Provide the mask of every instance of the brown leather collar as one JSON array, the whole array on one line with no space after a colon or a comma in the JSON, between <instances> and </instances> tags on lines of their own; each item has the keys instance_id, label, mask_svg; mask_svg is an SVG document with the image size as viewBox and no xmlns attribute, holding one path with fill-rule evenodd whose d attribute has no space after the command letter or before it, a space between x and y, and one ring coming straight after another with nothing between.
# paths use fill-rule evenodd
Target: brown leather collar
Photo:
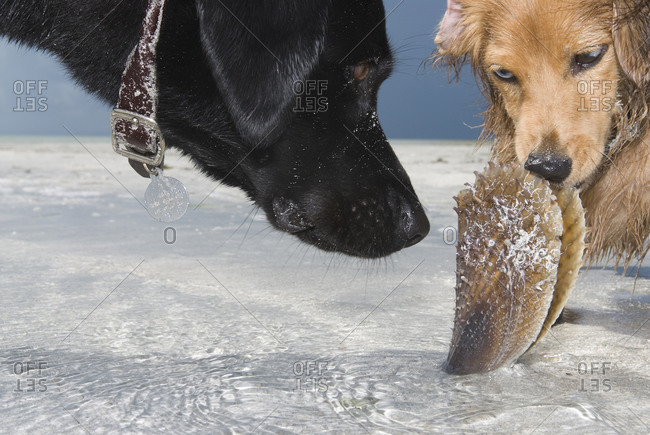
<instances>
[{"instance_id":1,"label":"brown leather collar","mask_svg":"<svg viewBox=\"0 0 650 435\"><path fill-rule=\"evenodd\" d=\"M164 161L165 142L161 131L156 121L156 112L158 100L158 90L156 64L156 54L165 4L165 0L149 0L138 44L129 57L123 74L118 103L111 115L111 124L113 148L118 154L128 157L132 167L142 176L148 178L152 168L160 167Z\"/></svg>"}]
</instances>

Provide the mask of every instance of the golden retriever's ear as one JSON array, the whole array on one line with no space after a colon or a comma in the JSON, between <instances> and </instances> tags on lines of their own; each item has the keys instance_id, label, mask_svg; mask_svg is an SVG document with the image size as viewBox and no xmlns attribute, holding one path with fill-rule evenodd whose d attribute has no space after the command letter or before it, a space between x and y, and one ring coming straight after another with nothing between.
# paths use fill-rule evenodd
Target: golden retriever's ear
<instances>
[{"instance_id":1,"label":"golden retriever's ear","mask_svg":"<svg viewBox=\"0 0 650 435\"><path fill-rule=\"evenodd\" d=\"M432 57L434 62L447 66L457 74L468 57L473 57L474 53L478 46L479 34L476 29L481 26L476 26L470 18L476 20L481 16L474 10L472 14L468 9L470 6L468 0L447 0L447 10L439 26L439 30L434 42L438 45L437 50Z\"/></svg>"},{"instance_id":2,"label":"golden retriever's ear","mask_svg":"<svg viewBox=\"0 0 650 435\"><path fill-rule=\"evenodd\" d=\"M453 48L461 48L454 45L454 42L459 39L463 31L464 27L462 23L462 8L458 1L459 0L447 0L447 9L443 18L439 26L439 30L434 42L438 45L438 50L441 55L446 55Z\"/></svg>"},{"instance_id":3,"label":"golden retriever's ear","mask_svg":"<svg viewBox=\"0 0 650 435\"><path fill-rule=\"evenodd\" d=\"M641 88L646 90L650 85L650 2L643 0L614 0L614 12L615 18L613 34L615 47L618 60L625 74Z\"/></svg>"}]
</instances>

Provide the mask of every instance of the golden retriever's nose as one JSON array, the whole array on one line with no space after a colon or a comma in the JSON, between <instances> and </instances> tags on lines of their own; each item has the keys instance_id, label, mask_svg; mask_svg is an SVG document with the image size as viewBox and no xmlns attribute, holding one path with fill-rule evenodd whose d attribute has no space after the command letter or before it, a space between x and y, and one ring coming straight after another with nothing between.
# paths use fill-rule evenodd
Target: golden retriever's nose
<instances>
[{"instance_id":1,"label":"golden retriever's nose","mask_svg":"<svg viewBox=\"0 0 650 435\"><path fill-rule=\"evenodd\" d=\"M525 168L529 171L542 177L551 182L561 183L569 177L572 169L572 159L566 156L550 153L539 154L537 153L531 153L528 158L525 164Z\"/></svg>"}]
</instances>

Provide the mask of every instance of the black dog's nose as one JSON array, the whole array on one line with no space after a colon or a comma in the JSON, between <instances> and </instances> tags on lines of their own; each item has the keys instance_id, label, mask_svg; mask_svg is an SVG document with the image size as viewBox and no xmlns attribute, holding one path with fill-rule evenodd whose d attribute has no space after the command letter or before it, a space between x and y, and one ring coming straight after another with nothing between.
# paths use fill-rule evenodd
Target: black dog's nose
<instances>
[{"instance_id":1,"label":"black dog's nose","mask_svg":"<svg viewBox=\"0 0 650 435\"><path fill-rule=\"evenodd\" d=\"M287 198L280 197L274 199L272 204L275 220L275 224L278 228L291 234L296 234L308 230L314 226L303 213L297 203Z\"/></svg>"},{"instance_id":2,"label":"black dog's nose","mask_svg":"<svg viewBox=\"0 0 650 435\"><path fill-rule=\"evenodd\" d=\"M430 230L430 223L420 204L417 204L414 210L409 204L402 204L400 228L401 235L405 243L404 247L410 247L422 241L428 234Z\"/></svg>"},{"instance_id":3,"label":"black dog's nose","mask_svg":"<svg viewBox=\"0 0 650 435\"><path fill-rule=\"evenodd\" d=\"M531 153L528 158L525 164L525 169L544 178L549 181L560 183L567 179L571 172L572 168L572 159L566 156L554 154L541 154Z\"/></svg>"}]
</instances>

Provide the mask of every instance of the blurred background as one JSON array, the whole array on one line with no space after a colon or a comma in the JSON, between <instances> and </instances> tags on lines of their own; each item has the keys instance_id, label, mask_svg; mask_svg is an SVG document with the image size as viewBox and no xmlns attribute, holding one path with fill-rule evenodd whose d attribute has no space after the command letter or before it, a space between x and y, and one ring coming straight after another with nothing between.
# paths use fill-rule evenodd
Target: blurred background
<instances>
[{"instance_id":1,"label":"blurred background","mask_svg":"<svg viewBox=\"0 0 650 435\"><path fill-rule=\"evenodd\" d=\"M388 137L394 139L476 139L480 133L482 99L469 68L464 69L460 82L450 84L445 72L424 62L434 49L435 30L445 11L446 2L442 0L385 0L388 33L398 62L393 75L382 86L379 96L379 116ZM74 84L62 66L52 56L9 43L0 38L0 135L67 135L64 124L77 135L94 136L108 136L110 108Z\"/></svg>"}]
</instances>

